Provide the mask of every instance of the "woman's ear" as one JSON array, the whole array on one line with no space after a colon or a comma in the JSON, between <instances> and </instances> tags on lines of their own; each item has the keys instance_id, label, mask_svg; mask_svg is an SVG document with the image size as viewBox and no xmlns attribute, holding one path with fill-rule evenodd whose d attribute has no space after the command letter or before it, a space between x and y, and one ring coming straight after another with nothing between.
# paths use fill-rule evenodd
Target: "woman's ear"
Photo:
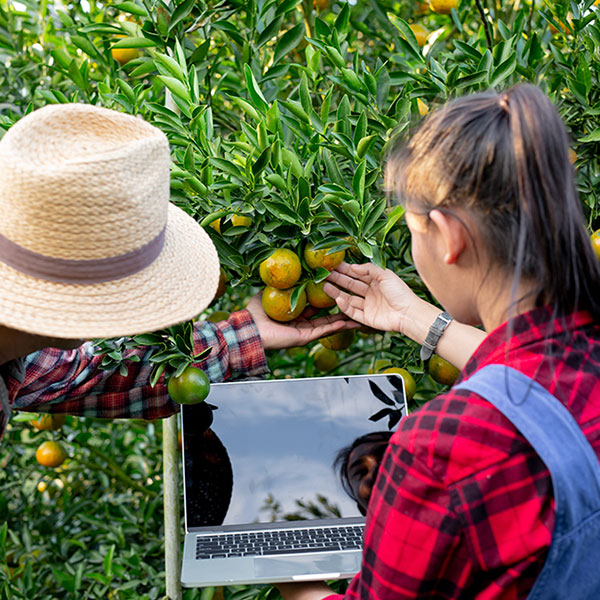
<instances>
[{"instance_id":1,"label":"woman's ear","mask_svg":"<svg viewBox=\"0 0 600 600\"><path fill-rule=\"evenodd\" d=\"M444 262L449 265L456 263L467 246L467 233L463 223L453 215L434 209L429 214L430 219L437 227L441 237L443 258Z\"/></svg>"}]
</instances>

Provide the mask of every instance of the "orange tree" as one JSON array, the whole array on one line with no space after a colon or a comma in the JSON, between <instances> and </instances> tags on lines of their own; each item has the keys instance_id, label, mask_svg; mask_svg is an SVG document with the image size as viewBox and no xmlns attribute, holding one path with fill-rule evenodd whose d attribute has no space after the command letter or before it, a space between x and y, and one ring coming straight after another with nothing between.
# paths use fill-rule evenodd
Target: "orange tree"
<instances>
[{"instance_id":1,"label":"orange tree","mask_svg":"<svg viewBox=\"0 0 600 600\"><path fill-rule=\"evenodd\" d=\"M591 234L600 227L600 203L597 196L600 120L597 48L600 42L598 11L594 1L489 0L436 2L384 0L358 2L295 0L170 1L148 0L69 3L25 0L20 3L0 3L0 124L4 129L33 107L48 103L87 101L141 116L165 131L172 146L172 199L206 228L219 252L224 273L220 295L203 317L240 308L249 295L264 287L259 266L278 249L293 251L301 260L300 275L288 297L290 311L312 293L328 272L306 258L306 249L332 257L342 250L349 261L371 260L394 269L421 295L428 297L411 261L409 236L398 209L388 208L382 188L382 160L393 131L405 133L430 110L456 96L488 88L503 89L521 80L539 84L558 106L571 134L577 182ZM32 486L39 469L32 459L42 439L63 439L70 457L61 467L85 475L72 458L81 455L88 464L89 484L101 479L104 491L97 501L108 502L128 480L131 502L154 514L151 502L131 481L155 491L156 448L152 447L154 425L87 425L83 420L57 431L30 432L30 425L15 425L2 452L15 467L0 480L0 511L9 525L0 534L0 549L13 554L28 533L10 514L32 502ZM416 382L415 403L421 403L443 388L420 363L416 346L399 336L363 330L348 348L315 364L324 346L275 352L268 356L274 377L407 368ZM80 567L68 557L85 558L67 541L75 536L66 518L55 542L65 555L58 575L42 557L28 564L46 574L43 579L76 598L83 584L103 585L88 597L106 597L108 589L119 597L155 597L160 592L147 583L125 584L121 574L143 564L151 574L160 571L160 556L140 551L128 556L119 538L112 553L97 541L93 561ZM156 365L153 377L182 371L191 359L187 325L126 341L108 340L98 342L107 366L127 367L122 357L129 346L151 344ZM0 580L0 592L6 597L44 597L24 566L22 576ZM151 461L143 474L116 471L98 459L97 450L109 461L113 452ZM231 598L274 595L272 589L225 590ZM115 441L123 427L140 443L126 448ZM89 504L70 511L67 499L60 506L72 519L93 510ZM36 504L35 519L47 518Z\"/></svg>"}]
</instances>

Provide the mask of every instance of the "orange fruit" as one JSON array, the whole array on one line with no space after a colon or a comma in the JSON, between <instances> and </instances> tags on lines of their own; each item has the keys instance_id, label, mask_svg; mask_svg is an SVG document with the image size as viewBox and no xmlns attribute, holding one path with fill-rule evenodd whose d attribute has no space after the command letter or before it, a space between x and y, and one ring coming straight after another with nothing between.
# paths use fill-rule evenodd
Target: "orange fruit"
<instances>
[{"instance_id":1,"label":"orange fruit","mask_svg":"<svg viewBox=\"0 0 600 600\"><path fill-rule=\"evenodd\" d=\"M422 25L417 23L418 24L410 24L410 28L413 32L416 38L417 42L420 47L424 46L427 42L428 37L430 32Z\"/></svg>"},{"instance_id":2,"label":"orange fruit","mask_svg":"<svg viewBox=\"0 0 600 600\"><path fill-rule=\"evenodd\" d=\"M293 347L290 347L285 350L285 354L290 357L293 358L304 355L306 352L306 348L301 346L297 346Z\"/></svg>"},{"instance_id":3,"label":"orange fruit","mask_svg":"<svg viewBox=\"0 0 600 600\"><path fill-rule=\"evenodd\" d=\"M320 267L324 268L330 271L336 268L344 260L345 254L345 250L340 250L335 252L329 253L330 248L325 248L318 250L312 250L314 244L308 244L304 251L304 258L308 266L312 269L316 269Z\"/></svg>"},{"instance_id":4,"label":"orange fruit","mask_svg":"<svg viewBox=\"0 0 600 600\"><path fill-rule=\"evenodd\" d=\"M232 226L241 226L248 227L252 224L252 220L248 215L233 214L231 218L231 222Z\"/></svg>"},{"instance_id":5,"label":"orange fruit","mask_svg":"<svg viewBox=\"0 0 600 600\"><path fill-rule=\"evenodd\" d=\"M460 373L460 370L444 359L434 353L429 360L428 370L431 376L435 381L444 385L453 385Z\"/></svg>"},{"instance_id":6,"label":"orange fruit","mask_svg":"<svg viewBox=\"0 0 600 600\"><path fill-rule=\"evenodd\" d=\"M59 430L64 424L67 417L63 414L40 414L37 420L32 421L32 425L36 428L40 430Z\"/></svg>"},{"instance_id":7,"label":"orange fruit","mask_svg":"<svg viewBox=\"0 0 600 600\"><path fill-rule=\"evenodd\" d=\"M290 321L300 316L306 305L306 292L302 291L295 309L291 311L291 298L294 288L282 290L271 286L266 286L262 295L262 305L265 312L271 319L282 322Z\"/></svg>"},{"instance_id":8,"label":"orange fruit","mask_svg":"<svg viewBox=\"0 0 600 600\"><path fill-rule=\"evenodd\" d=\"M384 373L393 374L397 374L401 376L404 382L405 391L407 400L410 401L414 396L416 392L416 383L411 373L407 370L403 368L395 367L391 367L385 369L380 372Z\"/></svg>"},{"instance_id":9,"label":"orange fruit","mask_svg":"<svg viewBox=\"0 0 600 600\"><path fill-rule=\"evenodd\" d=\"M313 5L316 9L320 10L324 10L328 8L329 4L329 0L313 0Z\"/></svg>"},{"instance_id":10,"label":"orange fruit","mask_svg":"<svg viewBox=\"0 0 600 600\"><path fill-rule=\"evenodd\" d=\"M316 284L310 280L306 287L306 291L308 302L311 306L318 308L329 308L335 306L336 304L335 300L333 299L323 291L323 282Z\"/></svg>"},{"instance_id":11,"label":"orange fruit","mask_svg":"<svg viewBox=\"0 0 600 600\"><path fill-rule=\"evenodd\" d=\"M339 332L338 332L322 338L319 341L324 347L333 350L344 350L350 347L354 341L355 335L354 330L344 330Z\"/></svg>"},{"instance_id":12,"label":"orange fruit","mask_svg":"<svg viewBox=\"0 0 600 600\"><path fill-rule=\"evenodd\" d=\"M600 229L598 230L592 234L591 239L592 246L599 261L600 259Z\"/></svg>"},{"instance_id":13,"label":"orange fruit","mask_svg":"<svg viewBox=\"0 0 600 600\"><path fill-rule=\"evenodd\" d=\"M61 465L67 457L67 453L59 442L53 441L45 441L36 449L36 459L39 464L46 467L55 468Z\"/></svg>"},{"instance_id":14,"label":"orange fruit","mask_svg":"<svg viewBox=\"0 0 600 600\"><path fill-rule=\"evenodd\" d=\"M458 4L458 0L431 0L430 5L431 10L436 13L441 14L450 14L452 9L457 8Z\"/></svg>"},{"instance_id":15,"label":"orange fruit","mask_svg":"<svg viewBox=\"0 0 600 600\"><path fill-rule=\"evenodd\" d=\"M205 400L209 393L210 389L210 382L206 374L202 369L190 365L177 377L172 376L168 382L168 392L171 399L175 402L181 404L196 404Z\"/></svg>"},{"instance_id":16,"label":"orange fruit","mask_svg":"<svg viewBox=\"0 0 600 600\"><path fill-rule=\"evenodd\" d=\"M568 152L569 156L569 160L571 164L574 164L575 163L577 159L577 155L575 151L571 148L570 147Z\"/></svg>"},{"instance_id":17,"label":"orange fruit","mask_svg":"<svg viewBox=\"0 0 600 600\"><path fill-rule=\"evenodd\" d=\"M262 280L267 286L283 290L291 287L299 280L301 273L301 265L300 260L296 253L291 250L285 248L281 248L275 250L269 257L260 263L259 269L259 273Z\"/></svg>"},{"instance_id":18,"label":"orange fruit","mask_svg":"<svg viewBox=\"0 0 600 600\"><path fill-rule=\"evenodd\" d=\"M135 48L111 48L111 54L114 60L115 60L122 66L130 61L135 59L139 57L140 53L139 49ZM117 38L125 38L125 35L118 35Z\"/></svg>"},{"instance_id":19,"label":"orange fruit","mask_svg":"<svg viewBox=\"0 0 600 600\"><path fill-rule=\"evenodd\" d=\"M317 348L313 356L315 368L319 371L326 372L333 370L338 366L339 360L335 351L321 346Z\"/></svg>"},{"instance_id":20,"label":"orange fruit","mask_svg":"<svg viewBox=\"0 0 600 600\"><path fill-rule=\"evenodd\" d=\"M216 311L212 313L205 319L208 321L213 323L217 323L221 321L229 319L230 313L224 311Z\"/></svg>"}]
</instances>

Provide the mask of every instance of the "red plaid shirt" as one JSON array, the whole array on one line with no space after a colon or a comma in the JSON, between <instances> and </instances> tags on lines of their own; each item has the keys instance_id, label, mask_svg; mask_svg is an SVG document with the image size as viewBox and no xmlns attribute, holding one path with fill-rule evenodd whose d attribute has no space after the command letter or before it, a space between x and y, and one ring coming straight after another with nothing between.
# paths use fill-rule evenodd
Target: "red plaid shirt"
<instances>
[{"instance_id":1,"label":"red plaid shirt","mask_svg":"<svg viewBox=\"0 0 600 600\"><path fill-rule=\"evenodd\" d=\"M352 581L345 597L350 599L467 598L508 600L526 598L544 563L550 545L555 517L550 472L514 426L493 406L471 391L450 389L401 421L383 460L368 510L362 570ZM550 311L542 307L516 318L511 338L506 324L491 333L476 351L460 377L464 380L486 364L507 364L536 380L565 404L600 458L600 328L587 314L579 313L569 318L570 336L565 334L561 321L551 319Z\"/></svg>"},{"instance_id":2,"label":"red plaid shirt","mask_svg":"<svg viewBox=\"0 0 600 600\"><path fill-rule=\"evenodd\" d=\"M97 368L103 358L92 354L93 344L89 342L74 351L65 351L55 349L46 349L33 353L24 359L24 381L20 382L9 375L5 375L10 404L16 409L26 411L63 413L92 417L153 419L167 416L179 410L177 405L170 400L162 377L154 388L150 388L149 381L152 365L148 362L147 350L143 348L130 352L140 355L140 362L127 361L128 375L124 377L117 371L104 371ZM266 359L260 338L249 311L243 310L231 314L228 320L215 324L208 322L198 322L195 327L195 354L208 347L212 347L212 354L199 365L212 381L221 381L240 375L250 376L265 373L267 369ZM0 424L4 421L0 413Z\"/></svg>"}]
</instances>

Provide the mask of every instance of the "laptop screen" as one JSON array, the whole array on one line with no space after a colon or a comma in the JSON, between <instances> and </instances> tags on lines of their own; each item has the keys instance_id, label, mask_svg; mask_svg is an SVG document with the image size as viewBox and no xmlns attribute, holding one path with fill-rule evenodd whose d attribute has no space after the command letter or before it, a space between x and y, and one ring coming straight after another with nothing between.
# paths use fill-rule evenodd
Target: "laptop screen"
<instances>
[{"instance_id":1,"label":"laptop screen","mask_svg":"<svg viewBox=\"0 0 600 600\"><path fill-rule=\"evenodd\" d=\"M357 506L346 494L333 467L334 460L340 449L350 445L357 437L373 431L383 431L395 426L399 417L407 413L402 379L394 375L357 375L359 376L253 381L212 384L207 402L218 407L210 430L204 433L194 426L202 409L197 406L184 406L182 411L183 431L186 528L214 525L231 525L279 521L301 518L323 518L360 516Z\"/></svg>"}]
</instances>

